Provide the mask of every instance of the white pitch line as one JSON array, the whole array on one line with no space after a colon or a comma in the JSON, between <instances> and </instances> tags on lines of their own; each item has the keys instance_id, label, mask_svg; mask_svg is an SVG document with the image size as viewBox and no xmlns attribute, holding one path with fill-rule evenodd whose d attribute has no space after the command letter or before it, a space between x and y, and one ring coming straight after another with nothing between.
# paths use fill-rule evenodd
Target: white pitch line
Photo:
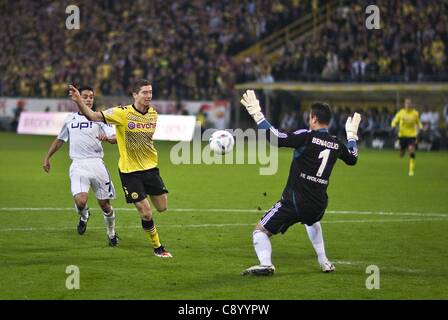
<instances>
[{"instance_id":1,"label":"white pitch line","mask_svg":"<svg viewBox=\"0 0 448 320\"><path fill-rule=\"evenodd\" d=\"M358 219L342 220L320 221L325 224L330 223L378 223L399 222L413 222L434 221L448 221L448 217L444 217L446 218L427 218L421 219L417 218L405 219L368 219L360 220Z\"/></svg>"},{"instance_id":2,"label":"white pitch line","mask_svg":"<svg viewBox=\"0 0 448 320\"><path fill-rule=\"evenodd\" d=\"M203 208L199 209L187 208L177 208L171 209L170 207L169 211L178 212L236 212L263 212L263 210L249 209L225 209L209 208L211 209ZM39 207L31 208L12 208L5 207L7 208L0 208L0 212L5 211L5 212L12 211L75 211L74 207L70 208L55 208L51 207L45 208L37 208ZM114 208L115 210L120 211L135 211L135 208L129 207L131 208ZM90 210L95 211L99 211L99 208L90 208Z\"/></svg>"},{"instance_id":3,"label":"white pitch line","mask_svg":"<svg viewBox=\"0 0 448 320\"><path fill-rule=\"evenodd\" d=\"M327 210L326 213L329 214L345 214L366 215L382 215L391 216L395 215L406 216L423 216L442 217L448 217L448 213L436 213L430 212L426 213L420 212L396 212L374 211L337 211Z\"/></svg>"},{"instance_id":4,"label":"white pitch line","mask_svg":"<svg viewBox=\"0 0 448 320\"><path fill-rule=\"evenodd\" d=\"M354 211L342 210L327 210L326 214L370 215L399 216L408 216L431 217L448 217L448 213L432 212L399 212L377 211L360 211L352 210ZM168 209L168 211L177 212L213 212L236 213L262 213L266 210L247 209L211 208L176 208L172 209ZM74 207L70 208L56 208L52 207L44 208L36 208L38 207L30 208L20 208L6 207L4 208L0 208L0 213L12 212L41 211L75 211ZM115 208L115 210L120 211L135 211L135 208ZM92 208L89 210L96 211L100 210L96 208Z\"/></svg>"},{"instance_id":5,"label":"white pitch line","mask_svg":"<svg viewBox=\"0 0 448 320\"><path fill-rule=\"evenodd\" d=\"M425 272L425 270L419 269L413 269L405 268L390 266L382 266L376 263L367 262L359 261L341 261L335 260L337 261L331 261L335 264L338 265L363 265L367 266L372 265L377 265L380 270L392 270L402 272L414 273L418 273Z\"/></svg>"},{"instance_id":6,"label":"white pitch line","mask_svg":"<svg viewBox=\"0 0 448 320\"><path fill-rule=\"evenodd\" d=\"M447 221L448 223L448 218L429 218L427 219L389 219L361 220L344 220L326 221L322 221L323 224L349 223L384 223L395 222L399 223L410 222L417 222L440 221ZM163 225L165 224L158 225L158 228L206 228L215 227L219 228L224 227L239 227L254 226L256 223L241 223L237 224L192 224L180 225L182 224L174 225ZM26 228L0 228L0 232L23 231L54 231L73 230L74 228L72 225L71 227L37 228L30 227ZM133 226L127 226L119 227L116 229L129 229L142 228L138 225ZM89 227L89 229L104 229L104 227Z\"/></svg>"},{"instance_id":7,"label":"white pitch line","mask_svg":"<svg viewBox=\"0 0 448 320\"><path fill-rule=\"evenodd\" d=\"M217 227L224 227L233 226L231 227L240 226L245 226L256 225L254 224L194 224L192 225L157 225L158 228L163 228L168 227L179 228L183 227L190 228L196 228ZM57 228L53 227L41 228L7 228L1 229L0 227L0 232L5 231L49 231L74 230L73 226L69 227L63 227ZM121 226L116 229L132 229L141 228L141 225L135 225L133 226ZM105 227L88 227L88 229L105 229Z\"/></svg>"}]
</instances>

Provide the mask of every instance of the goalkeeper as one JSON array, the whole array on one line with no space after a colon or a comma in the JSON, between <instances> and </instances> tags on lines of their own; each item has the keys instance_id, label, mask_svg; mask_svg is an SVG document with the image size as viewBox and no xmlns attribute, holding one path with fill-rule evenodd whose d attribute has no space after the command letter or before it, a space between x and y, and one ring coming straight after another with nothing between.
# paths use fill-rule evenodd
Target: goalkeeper
<instances>
[{"instance_id":1,"label":"goalkeeper","mask_svg":"<svg viewBox=\"0 0 448 320\"><path fill-rule=\"evenodd\" d=\"M287 183L280 200L270 209L266 213L257 224L253 233L253 244L260 264L246 269L242 274L269 275L274 273L275 269L271 259L272 250L270 236L280 233L285 233L290 226L297 223L305 224L306 231L317 255L318 262L323 273L335 271L335 267L326 256L321 224L320 223L328 203L327 189L331 172L338 158L348 165L355 165L357 161L357 130L362 117L357 113L347 119L346 128L348 147L337 138L329 134L328 127L331 117L331 111L328 103L314 102L311 106L309 121L309 130L298 130L291 134L282 133L276 130L265 118L261 112L261 108L253 90L247 90L241 101L260 129L269 130L271 143L276 144L280 147L288 147L294 149Z\"/></svg>"}]
</instances>

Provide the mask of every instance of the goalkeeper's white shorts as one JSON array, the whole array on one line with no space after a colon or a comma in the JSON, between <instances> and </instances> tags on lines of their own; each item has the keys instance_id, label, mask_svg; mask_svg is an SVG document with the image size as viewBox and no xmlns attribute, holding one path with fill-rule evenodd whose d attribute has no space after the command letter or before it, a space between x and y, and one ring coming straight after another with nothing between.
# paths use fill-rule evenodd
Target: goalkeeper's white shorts
<instances>
[{"instance_id":1,"label":"goalkeeper's white shorts","mask_svg":"<svg viewBox=\"0 0 448 320\"><path fill-rule=\"evenodd\" d=\"M115 199L115 189L113 183L102 159L100 158L88 158L86 159L74 159L70 167L69 172L71 183L71 191L73 196L79 193L88 193L91 186L94 191L97 199L101 200L110 199Z\"/></svg>"}]
</instances>

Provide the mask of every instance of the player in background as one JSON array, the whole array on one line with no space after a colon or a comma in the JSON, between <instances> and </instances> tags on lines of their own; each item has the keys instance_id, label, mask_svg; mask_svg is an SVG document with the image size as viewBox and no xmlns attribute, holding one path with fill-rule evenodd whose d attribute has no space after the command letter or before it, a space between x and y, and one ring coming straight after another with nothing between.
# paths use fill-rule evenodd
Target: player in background
<instances>
[{"instance_id":1,"label":"player in background","mask_svg":"<svg viewBox=\"0 0 448 320\"><path fill-rule=\"evenodd\" d=\"M320 222L325 212L328 202L327 189L331 173L337 159L341 159L348 165L355 165L357 161L357 132L361 116L357 113L347 119L346 127L348 147L337 138L329 134L328 127L331 117L331 111L328 103L314 102L311 106L309 118L309 130L299 130L289 134L278 132L265 118L253 90L247 90L241 101L260 129L268 130L274 139L271 143L277 143L279 147L288 147L294 149L293 156L288 179L281 198L261 219L257 224L253 233L253 244L260 264L246 269L242 274L271 275L276 271L271 259L272 250L270 237L280 232L285 233L289 227L299 222L305 225L307 233L317 255L319 265L324 272L331 272L335 270L335 266L328 259L325 252L322 228Z\"/></svg>"},{"instance_id":2,"label":"player in background","mask_svg":"<svg viewBox=\"0 0 448 320\"><path fill-rule=\"evenodd\" d=\"M115 230L115 214L109 200L115 198L115 191L113 183L102 159L104 155L101 141L106 141L110 143L116 143L115 132L113 127L102 123L98 123L90 121L81 113L77 112L69 115L65 120L63 127L57 137L51 145L43 161L43 168L48 174L50 170L50 159L52 155L60 149L65 142L69 141L70 149L69 154L72 161L69 172L71 183L71 190L73 195L76 208L80 217L77 228L79 234L84 235L90 215L88 204L88 193L91 186L94 191L99 205L102 209L110 246L117 246L118 242ZM80 88L81 98L89 110L93 107L94 101L94 90L88 86Z\"/></svg>"},{"instance_id":3,"label":"player in background","mask_svg":"<svg viewBox=\"0 0 448 320\"><path fill-rule=\"evenodd\" d=\"M152 203L160 213L167 209L167 190L157 168L158 160L158 155L153 143L153 135L155 131L158 115L156 110L151 106L152 92L152 84L146 80L140 80L133 88L134 103L130 105L113 107L103 112L95 112L86 106L77 89L73 86L69 86L70 94L82 113L92 121L102 122L116 125L117 141L120 157L118 166L121 180L127 203L134 203L141 218L142 227L153 247L155 255L162 258L171 258L172 256L160 242L159 235L153 219L152 210L147 198L148 194Z\"/></svg>"},{"instance_id":4,"label":"player in background","mask_svg":"<svg viewBox=\"0 0 448 320\"><path fill-rule=\"evenodd\" d=\"M392 120L391 127L394 128L399 124L399 130L398 134L400 146L400 157L403 157L407 149L410 157L409 162L409 176L414 176L415 172L415 157L418 129L422 129L422 123L420 122L419 115L418 111L413 108L412 104L412 100L409 98L405 98L404 104L404 108L400 109Z\"/></svg>"}]
</instances>

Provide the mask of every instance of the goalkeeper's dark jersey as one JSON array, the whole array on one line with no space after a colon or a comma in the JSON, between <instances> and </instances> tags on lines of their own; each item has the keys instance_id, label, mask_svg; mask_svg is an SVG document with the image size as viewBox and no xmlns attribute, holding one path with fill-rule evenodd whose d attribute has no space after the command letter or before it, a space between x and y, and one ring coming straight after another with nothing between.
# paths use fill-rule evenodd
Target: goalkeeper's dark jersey
<instances>
[{"instance_id":1,"label":"goalkeeper's dark jersey","mask_svg":"<svg viewBox=\"0 0 448 320\"><path fill-rule=\"evenodd\" d=\"M300 215L308 217L313 220L323 214L327 206L328 201L327 190L329 183L330 176L337 159L341 159L348 165L355 165L357 161L357 152L356 141L349 141L348 148L344 143L334 136L330 135L326 129L322 129L317 131L305 130L299 130L290 134L282 133L272 127L266 120L259 124L259 128L269 129L271 134L271 143L278 144L279 147L286 147L295 148L294 152L287 183L282 195L282 202L293 207Z\"/></svg>"}]
</instances>

